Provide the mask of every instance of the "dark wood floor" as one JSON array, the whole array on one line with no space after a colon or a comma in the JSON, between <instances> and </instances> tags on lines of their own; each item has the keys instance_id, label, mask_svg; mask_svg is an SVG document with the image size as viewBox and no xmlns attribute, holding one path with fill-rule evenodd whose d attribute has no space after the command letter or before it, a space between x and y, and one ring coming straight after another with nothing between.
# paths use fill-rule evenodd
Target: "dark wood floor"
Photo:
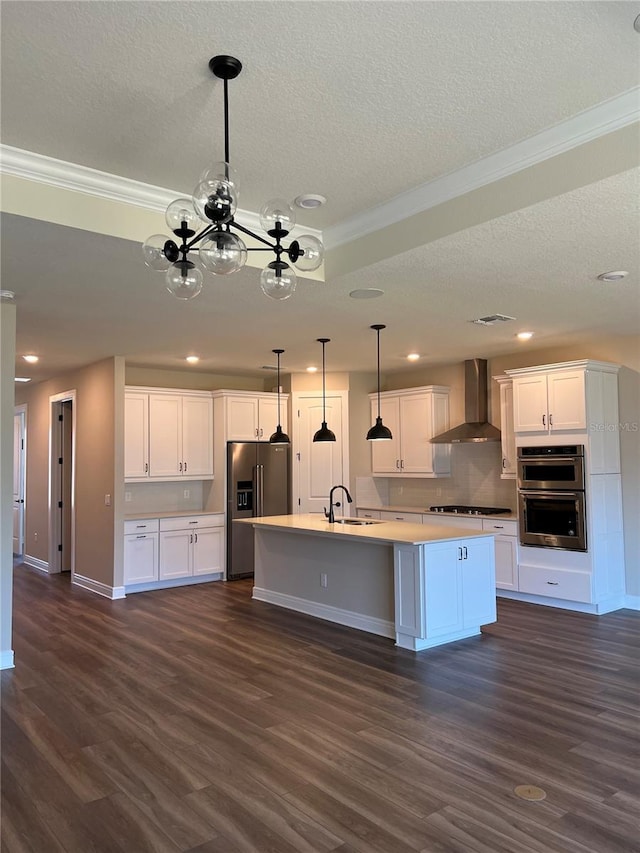
<instances>
[{"instance_id":1,"label":"dark wood floor","mask_svg":"<svg viewBox=\"0 0 640 853\"><path fill-rule=\"evenodd\" d=\"M2 672L2 851L9 853L89 853L93 851L223 853L355 853L470 853L619 853L639 850L640 778L638 712L640 614L627 611L596 617L505 601L499 602L499 621L478 637L417 654L396 649L392 642L250 600L250 582L218 583L134 595L115 603L70 586L67 577L46 577L24 566L15 570L15 670ZM515 785L537 785L546 791L546 800L532 803L515 797Z\"/></svg>"}]
</instances>

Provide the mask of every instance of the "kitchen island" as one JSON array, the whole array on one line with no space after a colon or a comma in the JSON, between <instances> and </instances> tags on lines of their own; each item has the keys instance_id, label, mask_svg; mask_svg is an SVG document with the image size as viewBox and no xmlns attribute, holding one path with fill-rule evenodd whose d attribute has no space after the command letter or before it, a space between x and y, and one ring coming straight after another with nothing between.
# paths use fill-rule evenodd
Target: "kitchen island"
<instances>
[{"instance_id":1,"label":"kitchen island","mask_svg":"<svg viewBox=\"0 0 640 853\"><path fill-rule=\"evenodd\" d=\"M445 526L386 521L363 522L357 519L336 520L332 525L321 516L311 514L252 518L237 523L253 524L255 537L254 598L331 621L394 639L397 646L416 651L479 634L481 625L496 621L494 538L490 533Z\"/></svg>"}]
</instances>

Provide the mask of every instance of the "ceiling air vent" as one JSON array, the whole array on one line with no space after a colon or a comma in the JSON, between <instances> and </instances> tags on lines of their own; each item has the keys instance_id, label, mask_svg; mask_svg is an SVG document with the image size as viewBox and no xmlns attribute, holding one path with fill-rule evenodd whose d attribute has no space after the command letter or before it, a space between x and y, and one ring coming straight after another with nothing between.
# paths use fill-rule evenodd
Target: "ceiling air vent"
<instances>
[{"instance_id":1,"label":"ceiling air vent","mask_svg":"<svg viewBox=\"0 0 640 853\"><path fill-rule=\"evenodd\" d=\"M470 322L475 324L484 325L492 325L498 322L503 322L512 321L517 318L497 313L469 321Z\"/></svg>"}]
</instances>

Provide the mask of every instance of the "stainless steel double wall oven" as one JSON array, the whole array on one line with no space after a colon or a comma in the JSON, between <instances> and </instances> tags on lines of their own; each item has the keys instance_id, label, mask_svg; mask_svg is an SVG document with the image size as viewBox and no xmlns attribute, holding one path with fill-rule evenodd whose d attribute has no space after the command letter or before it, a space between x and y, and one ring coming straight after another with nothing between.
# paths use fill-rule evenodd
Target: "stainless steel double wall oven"
<instances>
[{"instance_id":1,"label":"stainless steel double wall oven","mask_svg":"<svg viewBox=\"0 0 640 853\"><path fill-rule=\"evenodd\" d=\"M587 551L584 445L553 445L555 446L518 447L518 489L520 541L522 545L580 551Z\"/></svg>"}]
</instances>

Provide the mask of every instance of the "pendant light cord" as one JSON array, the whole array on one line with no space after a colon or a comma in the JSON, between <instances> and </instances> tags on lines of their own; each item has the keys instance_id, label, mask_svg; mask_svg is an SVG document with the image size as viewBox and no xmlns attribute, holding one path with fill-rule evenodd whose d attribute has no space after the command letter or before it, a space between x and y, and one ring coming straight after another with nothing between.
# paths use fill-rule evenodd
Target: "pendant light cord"
<instances>
[{"instance_id":1,"label":"pendant light cord","mask_svg":"<svg viewBox=\"0 0 640 853\"><path fill-rule=\"evenodd\" d=\"M323 340L322 345L322 363L323 385L323 423L326 423L325 395L325 343Z\"/></svg>"},{"instance_id":2,"label":"pendant light cord","mask_svg":"<svg viewBox=\"0 0 640 853\"><path fill-rule=\"evenodd\" d=\"M380 392L380 345L379 341L380 329L377 329L377 387L378 409L378 418L380 418L381 409Z\"/></svg>"},{"instance_id":3,"label":"pendant light cord","mask_svg":"<svg viewBox=\"0 0 640 853\"><path fill-rule=\"evenodd\" d=\"M224 78L224 125L225 147L225 162L226 164L225 169L227 181L229 178L229 167L230 163L229 154L229 121L228 98L228 80Z\"/></svg>"}]
</instances>

